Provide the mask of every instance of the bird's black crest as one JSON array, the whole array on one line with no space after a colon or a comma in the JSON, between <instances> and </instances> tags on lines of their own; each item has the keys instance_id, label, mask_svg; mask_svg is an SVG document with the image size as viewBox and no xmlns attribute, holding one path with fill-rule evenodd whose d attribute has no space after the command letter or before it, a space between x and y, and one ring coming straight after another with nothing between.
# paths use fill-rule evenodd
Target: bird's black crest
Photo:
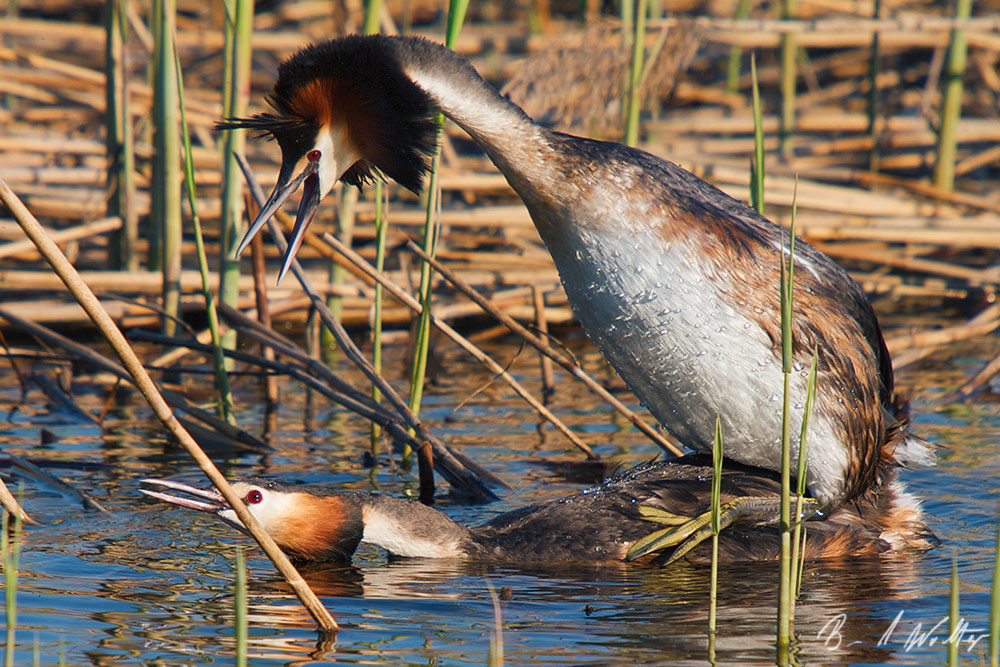
<instances>
[{"instance_id":1,"label":"bird's black crest","mask_svg":"<svg viewBox=\"0 0 1000 667\"><path fill-rule=\"evenodd\" d=\"M357 186L381 173L414 192L420 192L424 175L428 170L428 158L434 149L437 128L432 100L403 72L402 59L409 44L417 40L355 35L310 46L298 52L279 66L278 77L267 99L275 113L263 113L247 118L229 119L216 125L218 129L247 128L257 137L269 135L279 143L285 160L296 160L312 147L320 127L330 121L345 121L350 138L360 149L364 159L351 166L341 179Z\"/></svg>"}]
</instances>

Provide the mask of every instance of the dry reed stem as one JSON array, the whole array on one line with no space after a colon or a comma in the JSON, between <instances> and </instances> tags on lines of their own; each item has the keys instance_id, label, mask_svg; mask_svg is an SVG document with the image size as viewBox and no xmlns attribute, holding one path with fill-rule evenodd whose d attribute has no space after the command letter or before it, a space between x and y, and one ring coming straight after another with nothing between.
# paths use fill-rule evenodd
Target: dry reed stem
<instances>
[{"instance_id":1,"label":"dry reed stem","mask_svg":"<svg viewBox=\"0 0 1000 667\"><path fill-rule=\"evenodd\" d=\"M0 478L0 504L9 513L17 516L23 521L35 525L41 525L39 522L30 517L17 501L15 497L11 494L3 480Z\"/></svg>"},{"instance_id":2,"label":"dry reed stem","mask_svg":"<svg viewBox=\"0 0 1000 667\"><path fill-rule=\"evenodd\" d=\"M348 358L382 394L420 439L431 441L435 448L435 464L452 486L486 498L496 497L483 481L484 469L452 451L441 443L434 440L426 428L390 384L381 377L347 333L342 324L334 318L321 295L314 289L298 260L293 258L290 267L291 271L310 298L313 312L317 313ZM264 205L265 197L244 156L237 154L236 158L258 207ZM272 217L266 222L273 241L282 253L286 251L287 243L276 220Z\"/></svg>"},{"instance_id":3,"label":"dry reed stem","mask_svg":"<svg viewBox=\"0 0 1000 667\"><path fill-rule=\"evenodd\" d=\"M46 471L25 458L13 454L9 454L10 461L14 466L35 476L76 498L85 506L106 514L111 512L87 494L77 489L60 478Z\"/></svg>"},{"instance_id":4,"label":"dry reed stem","mask_svg":"<svg viewBox=\"0 0 1000 667\"><path fill-rule=\"evenodd\" d=\"M540 415L554 426L591 460L600 460L599 456L555 415L522 386L498 363L432 312L430 316L432 324L494 373L502 379ZM324 241L351 261L372 278L384 286L389 293L409 307L415 313L420 313L422 309L418 301L397 284L390 281L359 255L328 233L322 237Z\"/></svg>"},{"instance_id":5,"label":"dry reed stem","mask_svg":"<svg viewBox=\"0 0 1000 667\"><path fill-rule=\"evenodd\" d=\"M59 249L48 237L44 229L24 206L5 182L0 181L0 197L52 267L65 283L67 288L81 304L118 354L128 373L165 427L192 456L211 481L301 600L322 630L335 631L338 627L334 620L274 541L259 524L211 460L181 425L118 328L102 308L100 303Z\"/></svg>"}]
</instances>

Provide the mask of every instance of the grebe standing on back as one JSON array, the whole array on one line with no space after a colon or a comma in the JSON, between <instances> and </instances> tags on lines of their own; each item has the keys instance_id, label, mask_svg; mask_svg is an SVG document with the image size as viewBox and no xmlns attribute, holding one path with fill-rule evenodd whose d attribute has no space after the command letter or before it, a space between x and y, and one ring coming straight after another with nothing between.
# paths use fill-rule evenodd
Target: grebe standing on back
<instances>
[{"instance_id":1,"label":"grebe standing on back","mask_svg":"<svg viewBox=\"0 0 1000 667\"><path fill-rule=\"evenodd\" d=\"M487 84L467 61L441 45L413 37L351 36L305 48L283 63L269 99L273 112L221 122L222 129L246 128L276 140L283 153L279 177L270 198L248 230L240 250L300 184L304 190L281 274L286 270L319 203L339 179L356 185L383 174L419 192L436 130L432 114L439 110L468 132L499 169L526 206L554 260L571 305L581 324L628 386L666 429L695 451L711 452L716 417L721 416L726 458L775 471L780 468L781 370L778 279L781 260L788 252L781 229L745 205L674 164L637 149L551 131L539 125ZM820 356L816 408L810 423L807 486L816 506L828 514L865 492L885 490L906 440L890 410L893 387L892 367L875 315L859 286L829 258L804 242L796 244L793 343L797 369L792 381L793 425L801 420L808 362L814 351ZM753 519L778 518L775 499ZM739 507L727 516L727 523L747 511Z\"/></svg>"}]
</instances>

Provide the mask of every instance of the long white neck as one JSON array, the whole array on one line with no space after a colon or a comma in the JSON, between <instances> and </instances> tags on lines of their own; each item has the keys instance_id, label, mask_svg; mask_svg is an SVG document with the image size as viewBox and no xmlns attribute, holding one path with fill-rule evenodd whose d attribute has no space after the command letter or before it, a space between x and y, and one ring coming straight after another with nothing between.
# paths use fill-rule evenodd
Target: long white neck
<instances>
[{"instance_id":1,"label":"long white neck","mask_svg":"<svg viewBox=\"0 0 1000 667\"><path fill-rule=\"evenodd\" d=\"M522 109L502 96L480 76L468 61L443 46L422 40L408 40L400 51L401 63L406 74L431 97L436 106L447 116L464 129L488 155L523 198L530 193L522 192L522 186L528 182L521 176L530 173L537 174L545 166L543 157L549 148L548 140L549 131L535 123Z\"/></svg>"},{"instance_id":2,"label":"long white neck","mask_svg":"<svg viewBox=\"0 0 1000 667\"><path fill-rule=\"evenodd\" d=\"M365 498L362 510L364 526L362 541L381 547L393 555L405 557L444 558L462 558L468 556L467 550L471 544L469 530L453 521L442 513L417 502L384 496L373 495Z\"/></svg>"}]
</instances>

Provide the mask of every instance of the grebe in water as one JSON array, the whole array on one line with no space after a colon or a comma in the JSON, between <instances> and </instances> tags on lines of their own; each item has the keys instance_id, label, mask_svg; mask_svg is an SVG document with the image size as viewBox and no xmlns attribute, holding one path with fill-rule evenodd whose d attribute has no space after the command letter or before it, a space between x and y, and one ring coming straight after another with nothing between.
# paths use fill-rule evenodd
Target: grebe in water
<instances>
[{"instance_id":1,"label":"grebe in water","mask_svg":"<svg viewBox=\"0 0 1000 667\"><path fill-rule=\"evenodd\" d=\"M288 485L261 478L239 479L232 485L259 522L289 556L301 560L349 561L361 541L379 546L394 556L514 562L595 562L624 560L631 545L651 532L651 523L644 518L642 508L653 508L683 517L708 511L712 468L698 463L701 457L693 456L674 461L648 463L613 476L600 485L579 493L503 513L485 524L471 528L459 524L441 512L414 501L375 494L346 492L318 485ZM821 559L867 556L895 549L930 547L936 541L921 519L919 504L893 476L883 494L838 508L824 521L810 523L805 557ZM780 545L775 526L733 525L720 535L720 559L729 562L775 559ZM775 474L734 464L723 469L721 502L740 497L771 498L781 490ZM198 500L147 490L142 492L173 504L212 513L241 529L242 525L217 492L166 480L149 479L143 482L190 494ZM644 556L640 561L662 563L672 556L670 549ZM686 556L695 562L708 558L708 544L701 544Z\"/></svg>"}]
</instances>

